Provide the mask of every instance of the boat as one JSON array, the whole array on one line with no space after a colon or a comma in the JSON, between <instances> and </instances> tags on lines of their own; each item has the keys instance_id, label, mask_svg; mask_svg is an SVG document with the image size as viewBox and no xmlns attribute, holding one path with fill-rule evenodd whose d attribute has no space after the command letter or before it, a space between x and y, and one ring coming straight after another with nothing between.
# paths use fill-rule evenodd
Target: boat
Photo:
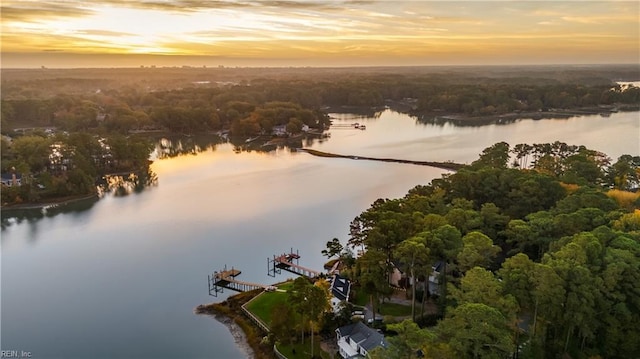
<instances>
[{"instance_id":1,"label":"boat","mask_svg":"<svg viewBox=\"0 0 640 359\"><path fill-rule=\"evenodd\" d=\"M366 128L366 126L364 125L360 125L358 128L361 130L365 130Z\"/></svg>"}]
</instances>

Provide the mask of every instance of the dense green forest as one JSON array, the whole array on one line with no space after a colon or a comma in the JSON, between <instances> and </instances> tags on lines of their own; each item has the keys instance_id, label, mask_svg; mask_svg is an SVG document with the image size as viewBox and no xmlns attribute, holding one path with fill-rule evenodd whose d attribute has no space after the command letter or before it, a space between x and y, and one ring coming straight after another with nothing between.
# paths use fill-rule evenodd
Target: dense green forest
<instances>
[{"instance_id":1,"label":"dense green forest","mask_svg":"<svg viewBox=\"0 0 640 359\"><path fill-rule=\"evenodd\" d=\"M406 292L413 300L413 320L387 326L388 349L376 349L373 358L416 358L419 350L427 358L559 358L633 358L640 354L640 285L640 192L640 157L623 155L614 162L601 153L579 146L557 143L511 146L503 141L485 149L471 166L414 188L402 199L378 199L351 223L349 247L367 249L343 272L357 283L357 289L372 297L374 308L392 292L388 279L394 263L408 276L423 282L432 274L432 265L439 260L445 264L439 279L439 296L427 297L419 283ZM425 301L436 301L439 313L421 316ZM340 244L329 242L327 247L340 250ZM337 251L324 251L330 255Z\"/></svg>"},{"instance_id":2,"label":"dense green forest","mask_svg":"<svg viewBox=\"0 0 640 359\"><path fill-rule=\"evenodd\" d=\"M143 69L61 70L3 71L2 92L2 129L5 133L18 127L51 126L68 131L101 131L125 133L134 130L164 130L183 133L226 130L238 136L251 136L262 133L270 134L274 126L287 126L290 133L299 132L303 125L322 130L330 122L321 110L327 106L343 106L366 107L383 106L390 101L408 101L410 111L417 113L450 113L478 116L604 106L637 108L640 101L640 88L623 88L612 80L621 76L638 78L637 68L594 68L563 69L545 68L534 70L501 68L457 69L368 69Z\"/></svg>"}]
</instances>

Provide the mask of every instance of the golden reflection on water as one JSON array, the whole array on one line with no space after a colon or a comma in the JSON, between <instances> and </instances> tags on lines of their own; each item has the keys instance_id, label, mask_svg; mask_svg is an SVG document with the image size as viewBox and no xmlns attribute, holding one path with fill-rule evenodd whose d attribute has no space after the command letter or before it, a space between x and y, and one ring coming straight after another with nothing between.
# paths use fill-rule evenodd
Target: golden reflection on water
<instances>
[{"instance_id":1,"label":"golden reflection on water","mask_svg":"<svg viewBox=\"0 0 640 359\"><path fill-rule=\"evenodd\" d=\"M196 155L190 154L155 160L151 168L158 176L159 185L154 190L153 200L158 204L145 210L153 212L146 219L157 221L173 221L178 213L183 221L228 221L232 223L241 223L268 213L319 207L332 200L353 200L356 208L366 209L378 196L388 197L401 196L416 184L426 184L434 178L438 178L444 171L428 167L354 160L321 158L281 148L270 152L234 152L233 144L225 143L209 147ZM348 155L439 161L470 162L486 147L503 140L512 143L541 143L558 140L570 143L582 143L597 150L611 148L615 157L615 147L608 136L604 141L593 133L596 128L600 134L609 131L602 123L620 117L624 119L631 114L617 114L609 119L595 117L561 120L521 121L516 125L497 125L457 128L446 125L442 126L416 124L415 119L392 112L384 112L376 119L346 118L335 121L367 123L367 130L332 130L331 140L311 145L311 148ZM622 134L617 134L623 147L629 152L629 140L622 139ZM619 131L630 124L620 121L612 131ZM630 125L637 131L637 122Z\"/></svg>"},{"instance_id":2,"label":"golden reflection on water","mask_svg":"<svg viewBox=\"0 0 640 359\"><path fill-rule=\"evenodd\" d=\"M231 144L221 144L208 149L193 156L189 155L175 157L171 158L155 160L150 168L161 177L165 174L171 174L182 171L189 172L197 168L204 175L221 171L228 173L226 174L241 173L247 171L253 171L259 168L267 168L272 167L276 159L280 156L289 154L289 150L281 150L270 152L260 152L256 151L235 153ZM280 163L285 164L285 160Z\"/></svg>"},{"instance_id":3,"label":"golden reflection on water","mask_svg":"<svg viewBox=\"0 0 640 359\"><path fill-rule=\"evenodd\" d=\"M438 177L442 170L418 166L397 165L378 162L314 157L310 154L282 149L266 153L250 152L235 153L231 144L216 145L215 150L204 151L195 156L182 156L164 160L155 160L151 169L158 174L159 182L154 198L163 204L152 209L155 213L149 217L155 220L171 220L175 213L180 213L184 222L186 216L191 222L212 221L244 222L267 213L295 211L302 213L313 207L322 206L329 202L339 200L352 200L358 208L364 209L383 192L390 196L389 187L397 190L393 195L400 196L417 183L426 183L430 178Z\"/></svg>"}]
</instances>

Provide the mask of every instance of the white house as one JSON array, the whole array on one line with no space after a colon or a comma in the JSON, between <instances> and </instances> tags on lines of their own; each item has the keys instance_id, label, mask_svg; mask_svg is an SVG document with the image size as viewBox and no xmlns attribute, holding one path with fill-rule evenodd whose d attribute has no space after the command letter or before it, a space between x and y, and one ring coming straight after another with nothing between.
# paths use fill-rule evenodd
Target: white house
<instances>
[{"instance_id":1,"label":"white house","mask_svg":"<svg viewBox=\"0 0 640 359\"><path fill-rule=\"evenodd\" d=\"M442 261L437 261L432 267L432 272L429 276L428 281L428 290L431 295L440 295L440 288L441 274L444 268L445 263Z\"/></svg>"},{"instance_id":2,"label":"white house","mask_svg":"<svg viewBox=\"0 0 640 359\"><path fill-rule=\"evenodd\" d=\"M8 187L21 186L22 182L22 175L14 173L6 173L1 175L1 184Z\"/></svg>"},{"instance_id":3,"label":"white house","mask_svg":"<svg viewBox=\"0 0 640 359\"><path fill-rule=\"evenodd\" d=\"M276 125L278 126L273 126L272 131L272 135L279 136L286 136L287 132L286 131L286 125Z\"/></svg>"},{"instance_id":4,"label":"white house","mask_svg":"<svg viewBox=\"0 0 640 359\"><path fill-rule=\"evenodd\" d=\"M345 359L358 358L367 358L370 351L379 346L387 348L388 344L382 334L358 321L358 322L336 329L337 339L340 356Z\"/></svg>"}]
</instances>

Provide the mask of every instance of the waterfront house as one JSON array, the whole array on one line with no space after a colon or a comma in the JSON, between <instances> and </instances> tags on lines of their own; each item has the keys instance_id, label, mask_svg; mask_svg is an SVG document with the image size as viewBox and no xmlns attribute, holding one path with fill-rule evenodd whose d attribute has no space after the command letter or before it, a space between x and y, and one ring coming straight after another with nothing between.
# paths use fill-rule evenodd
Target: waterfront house
<instances>
[{"instance_id":1,"label":"waterfront house","mask_svg":"<svg viewBox=\"0 0 640 359\"><path fill-rule=\"evenodd\" d=\"M287 125L276 125L278 126L273 126L272 131L272 135L282 137L287 135L286 126Z\"/></svg>"},{"instance_id":2,"label":"waterfront house","mask_svg":"<svg viewBox=\"0 0 640 359\"><path fill-rule=\"evenodd\" d=\"M1 184L4 186L10 187L17 186L21 186L22 176L21 174L16 174L15 172L13 173L3 173L1 176Z\"/></svg>"},{"instance_id":3,"label":"waterfront house","mask_svg":"<svg viewBox=\"0 0 640 359\"><path fill-rule=\"evenodd\" d=\"M441 275L445 265L444 261L437 261L432 266L432 270L428 277L427 283L424 283L418 279L417 283L418 289L421 285L424 289L425 284L430 295L439 295ZM400 268L402 267L402 262L392 262L393 266L393 270L389 275L389 284L394 287L405 288L410 287L414 282L413 278L408 277Z\"/></svg>"},{"instance_id":4,"label":"waterfront house","mask_svg":"<svg viewBox=\"0 0 640 359\"><path fill-rule=\"evenodd\" d=\"M395 260L391 262L392 270L389 274L388 283L393 287L405 289L409 287L413 284L414 280L413 278L409 277L407 273L401 268L405 268L405 263L401 261Z\"/></svg>"},{"instance_id":5,"label":"waterfront house","mask_svg":"<svg viewBox=\"0 0 640 359\"><path fill-rule=\"evenodd\" d=\"M389 274L388 283L393 287L404 287L402 283L406 281L406 276L404 272L400 269L401 264L397 262L392 262L392 270Z\"/></svg>"},{"instance_id":6,"label":"waterfront house","mask_svg":"<svg viewBox=\"0 0 640 359\"><path fill-rule=\"evenodd\" d=\"M348 301L351 285L350 281L348 279L337 274L333 274L335 275L329 279L330 283L330 290L333 296L342 301Z\"/></svg>"},{"instance_id":7,"label":"waterfront house","mask_svg":"<svg viewBox=\"0 0 640 359\"><path fill-rule=\"evenodd\" d=\"M437 261L432 267L432 271L428 279L428 290L430 295L436 295L436 296L440 294L440 286L441 274L444 268L445 263L442 261Z\"/></svg>"},{"instance_id":8,"label":"waterfront house","mask_svg":"<svg viewBox=\"0 0 640 359\"><path fill-rule=\"evenodd\" d=\"M351 285L350 281L348 279L337 274L335 274L329 278L330 287L329 289L332 295L331 303L334 313L338 313L341 307L340 303L348 301L350 293Z\"/></svg>"},{"instance_id":9,"label":"waterfront house","mask_svg":"<svg viewBox=\"0 0 640 359\"><path fill-rule=\"evenodd\" d=\"M61 142L57 142L50 145L49 162L49 170L54 173L58 174L63 173L70 169L72 164L72 160L71 159L75 153L75 149Z\"/></svg>"},{"instance_id":10,"label":"waterfront house","mask_svg":"<svg viewBox=\"0 0 640 359\"><path fill-rule=\"evenodd\" d=\"M343 358L367 358L370 351L379 346L387 348L388 344L382 334L359 321L336 329L336 333L340 356Z\"/></svg>"}]
</instances>

